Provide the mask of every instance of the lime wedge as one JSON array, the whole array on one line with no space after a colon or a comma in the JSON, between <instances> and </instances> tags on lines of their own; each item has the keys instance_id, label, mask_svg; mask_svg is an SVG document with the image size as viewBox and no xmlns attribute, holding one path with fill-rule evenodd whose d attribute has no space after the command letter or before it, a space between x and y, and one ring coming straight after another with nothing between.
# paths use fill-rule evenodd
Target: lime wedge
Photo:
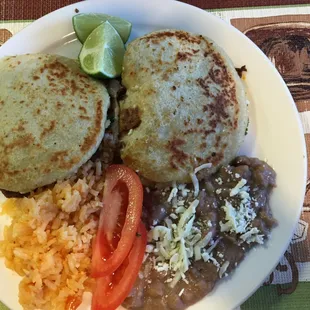
<instances>
[{"instance_id":1,"label":"lime wedge","mask_svg":"<svg viewBox=\"0 0 310 310\"><path fill-rule=\"evenodd\" d=\"M83 46L79 56L81 67L87 74L99 78L114 78L120 75L122 70L122 66L125 50L124 44L119 34L110 23L106 21L93 30L86 40Z\"/></svg>"},{"instance_id":2,"label":"lime wedge","mask_svg":"<svg viewBox=\"0 0 310 310\"><path fill-rule=\"evenodd\" d=\"M73 16L72 21L74 30L80 42L83 44L92 31L99 26L103 22L109 21L111 25L115 28L121 37L124 43L126 43L129 37L132 27L131 23L119 17L116 17L105 14L94 14L96 13L84 14L83 13Z\"/></svg>"}]
</instances>

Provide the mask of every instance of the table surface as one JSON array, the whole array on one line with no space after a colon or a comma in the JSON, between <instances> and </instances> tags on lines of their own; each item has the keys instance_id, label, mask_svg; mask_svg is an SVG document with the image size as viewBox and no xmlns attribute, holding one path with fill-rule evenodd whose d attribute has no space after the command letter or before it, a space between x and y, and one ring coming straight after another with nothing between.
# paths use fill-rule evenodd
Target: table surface
<instances>
[{"instance_id":1,"label":"table surface","mask_svg":"<svg viewBox=\"0 0 310 310\"><path fill-rule=\"evenodd\" d=\"M243 33L255 26L254 30L248 31L247 35L269 56L272 51L265 50L262 43L266 40L271 40L274 35L278 36L277 46L287 57L281 57L274 62L289 87L298 109L303 125L307 147L310 146L310 113L308 109L310 105L310 87L308 74L310 70L310 9L309 0L186 0L182 2L185 2L207 10L229 22ZM286 310L294 309L301 310L310 310L310 232L308 228L310 220L310 180L308 180L304 205L302 214L290 245L286 252L275 269L256 293L241 306L241 310L261 310L265 309ZM52 11L67 5L78 2L73 0L0 0L0 46L13 35L22 29L32 21ZM281 24L290 22L290 29L285 32L281 31ZM298 47L298 52L288 49L288 41ZM267 31L262 34L259 30L261 25L270 25ZM4 305L0 304L0 310L7 309ZM294 77L294 83L291 83L292 73ZM308 161L310 164L310 155L308 151ZM308 166L308 176L310 171Z\"/></svg>"}]
</instances>

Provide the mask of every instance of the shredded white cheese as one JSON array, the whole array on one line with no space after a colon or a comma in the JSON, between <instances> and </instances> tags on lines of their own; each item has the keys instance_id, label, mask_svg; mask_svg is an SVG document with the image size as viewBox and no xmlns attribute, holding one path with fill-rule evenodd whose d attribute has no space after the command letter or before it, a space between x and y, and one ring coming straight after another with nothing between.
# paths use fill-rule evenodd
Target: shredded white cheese
<instances>
[{"instance_id":1,"label":"shredded white cheese","mask_svg":"<svg viewBox=\"0 0 310 310\"><path fill-rule=\"evenodd\" d=\"M186 188L186 184L179 184L178 187L179 191L180 190L183 197L187 197L187 196L190 191L190 190Z\"/></svg>"},{"instance_id":2,"label":"shredded white cheese","mask_svg":"<svg viewBox=\"0 0 310 310\"><path fill-rule=\"evenodd\" d=\"M190 173L190 175L194 188L194 197L197 197L199 192L199 182L197 177L196 174L197 173L203 169L209 168L212 167L212 163L205 163L200 166L196 168L195 168L193 173Z\"/></svg>"},{"instance_id":3,"label":"shredded white cheese","mask_svg":"<svg viewBox=\"0 0 310 310\"><path fill-rule=\"evenodd\" d=\"M194 169L194 174L196 174L200 171L204 169L210 168L212 167L212 163L206 163L204 164L203 164L198 167Z\"/></svg>"},{"instance_id":4,"label":"shredded white cheese","mask_svg":"<svg viewBox=\"0 0 310 310\"><path fill-rule=\"evenodd\" d=\"M146 247L146 248L145 252L150 253L152 253L154 249L154 245L148 244Z\"/></svg>"},{"instance_id":5,"label":"shredded white cheese","mask_svg":"<svg viewBox=\"0 0 310 310\"><path fill-rule=\"evenodd\" d=\"M249 244L253 242L260 243L258 244L263 244L264 242L264 235L259 235L260 231L259 232L258 228L255 227L240 236L240 240L241 239Z\"/></svg>"},{"instance_id":6,"label":"shredded white cheese","mask_svg":"<svg viewBox=\"0 0 310 310\"><path fill-rule=\"evenodd\" d=\"M183 288L178 295L181 297L184 292L184 288Z\"/></svg>"},{"instance_id":7,"label":"shredded white cheese","mask_svg":"<svg viewBox=\"0 0 310 310\"><path fill-rule=\"evenodd\" d=\"M179 217L175 214L173 212L172 214L171 212L170 217L175 220L176 219Z\"/></svg>"},{"instance_id":8,"label":"shredded white cheese","mask_svg":"<svg viewBox=\"0 0 310 310\"><path fill-rule=\"evenodd\" d=\"M219 276L221 279L223 275L226 271L229 266L230 262L229 261L225 261L223 265L220 267L219 272Z\"/></svg>"},{"instance_id":9,"label":"shredded white cheese","mask_svg":"<svg viewBox=\"0 0 310 310\"><path fill-rule=\"evenodd\" d=\"M220 265L215 258L214 259L212 252L211 254L207 252L203 252L202 254L202 258L204 261L205 262L212 262L218 269L219 271Z\"/></svg>"},{"instance_id":10,"label":"shredded white cheese","mask_svg":"<svg viewBox=\"0 0 310 310\"><path fill-rule=\"evenodd\" d=\"M177 210L176 208L175 213L179 214L185 212L186 208L182 206L183 207L177 207Z\"/></svg>"},{"instance_id":11,"label":"shredded white cheese","mask_svg":"<svg viewBox=\"0 0 310 310\"><path fill-rule=\"evenodd\" d=\"M172 206L173 211L164 221L164 225L159 225L152 228L148 235L148 241L152 243L147 245L146 252L148 254L153 253L154 257L152 257L155 270L166 273L170 272L171 277L165 281L173 288L181 279L188 283L185 274L189 268L192 261L202 260L206 262L210 262L216 266L220 277L227 276L226 272L229 265L229 261L224 261L224 256L221 252L217 255L221 260L221 265L213 255L213 251L222 238L212 241L212 233L208 232L205 236L200 229L203 224L199 222L195 222L196 216L196 209L199 204L199 200L194 198L193 200L186 198L191 191L196 198L199 193L199 182L197 178L196 173L203 169L212 167L212 164L203 164L195 169L190 175L193 183L194 191L187 189L185 184L178 185L174 182L167 200ZM225 221L220 222L220 226L221 232L228 232L240 234L239 240L249 243L263 243L264 237L256 227L252 228L250 224L255 219L256 215L255 211L251 207L251 198L249 192L249 187L246 180L242 178L230 192L228 198L224 200L224 205L221 207L225 213ZM238 206L233 206L230 197L236 197L239 204ZM209 220L204 223L206 227L212 228L212 222ZM215 180L219 185L223 184L223 180L220 177ZM217 189L216 194L221 194L221 189ZM166 188L163 194L165 195L170 188ZM240 174L235 174L235 178L240 178ZM182 290L179 294L184 294Z\"/></svg>"},{"instance_id":12,"label":"shredded white cheese","mask_svg":"<svg viewBox=\"0 0 310 310\"><path fill-rule=\"evenodd\" d=\"M194 196L197 197L199 192L199 182L197 176L193 173L190 174L190 175L194 188Z\"/></svg>"},{"instance_id":13,"label":"shredded white cheese","mask_svg":"<svg viewBox=\"0 0 310 310\"><path fill-rule=\"evenodd\" d=\"M251 207L251 198L249 192L249 186L245 186L247 182L245 179L241 179L237 184L230 192L230 198L238 195L241 199L240 204L237 208L233 207L231 203L227 200L225 200L225 205L221 207L225 212L225 217L226 223L220 222L220 227L222 232L232 232L240 234L240 240L249 244L255 242L260 244L264 244L264 237L256 227L252 228L249 226L256 217L256 213Z\"/></svg>"},{"instance_id":14,"label":"shredded white cheese","mask_svg":"<svg viewBox=\"0 0 310 310\"><path fill-rule=\"evenodd\" d=\"M247 182L245 179L241 179L233 189L231 189L230 193L230 197L232 197L236 195L240 192L242 188Z\"/></svg>"},{"instance_id":15,"label":"shredded white cheese","mask_svg":"<svg viewBox=\"0 0 310 310\"><path fill-rule=\"evenodd\" d=\"M184 206L185 200L178 200L177 202L177 206Z\"/></svg>"},{"instance_id":16,"label":"shredded white cheese","mask_svg":"<svg viewBox=\"0 0 310 310\"><path fill-rule=\"evenodd\" d=\"M238 233L244 233L246 232L249 225L256 216L256 213L246 205L244 204L240 204L239 209L234 208L231 203L227 200L225 200L225 205L221 207L225 212L225 220L228 222L222 223L224 222L220 222L221 233L222 232L228 231Z\"/></svg>"},{"instance_id":17,"label":"shredded white cheese","mask_svg":"<svg viewBox=\"0 0 310 310\"><path fill-rule=\"evenodd\" d=\"M155 269L160 272L165 272L169 270L175 272L175 274L169 285L173 287L181 279L186 280L185 274L191 264L190 259L195 256L195 259L201 259L201 253L211 240L212 236L211 232L202 238L200 229L194 226L196 209L199 204L199 200L197 199L189 203L188 207L179 207L174 213L178 220L177 223L172 223L170 218L165 218L165 226L161 225L155 227L149 232L148 236L150 241L155 241L153 247L148 246L146 251L152 251L157 256L156 259ZM182 212L178 212L180 208L182 208Z\"/></svg>"},{"instance_id":18,"label":"shredded white cheese","mask_svg":"<svg viewBox=\"0 0 310 310\"><path fill-rule=\"evenodd\" d=\"M204 251L207 253L211 253L213 250L217 245L221 239L222 238L218 238L209 248Z\"/></svg>"},{"instance_id":19,"label":"shredded white cheese","mask_svg":"<svg viewBox=\"0 0 310 310\"><path fill-rule=\"evenodd\" d=\"M171 191L169 197L168 196L167 202L171 202L173 198L177 196L178 190L175 186Z\"/></svg>"},{"instance_id":20,"label":"shredded white cheese","mask_svg":"<svg viewBox=\"0 0 310 310\"><path fill-rule=\"evenodd\" d=\"M223 183L222 177L221 179L220 177L214 180L220 185L224 184Z\"/></svg>"}]
</instances>

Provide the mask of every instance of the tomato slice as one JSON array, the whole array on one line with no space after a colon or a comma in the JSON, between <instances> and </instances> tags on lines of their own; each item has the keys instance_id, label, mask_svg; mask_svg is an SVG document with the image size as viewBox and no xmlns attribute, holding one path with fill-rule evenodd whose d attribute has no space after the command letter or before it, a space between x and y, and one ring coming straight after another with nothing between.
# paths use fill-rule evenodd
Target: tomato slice
<instances>
[{"instance_id":1,"label":"tomato slice","mask_svg":"<svg viewBox=\"0 0 310 310\"><path fill-rule=\"evenodd\" d=\"M112 165L106 169L106 178L103 198L104 206L100 215L99 226L93 249L91 276L96 278L111 275L122 263L127 256L132 247L140 221L142 211L143 193L143 188L139 178L136 173L129 168L123 165Z\"/></svg>"},{"instance_id":2,"label":"tomato slice","mask_svg":"<svg viewBox=\"0 0 310 310\"><path fill-rule=\"evenodd\" d=\"M111 275L96 279L96 285L92 299L92 310L114 310L123 303L130 292L136 280L143 261L147 240L147 232L142 222L140 222L139 228L132 248L129 254L118 269Z\"/></svg>"}]
</instances>

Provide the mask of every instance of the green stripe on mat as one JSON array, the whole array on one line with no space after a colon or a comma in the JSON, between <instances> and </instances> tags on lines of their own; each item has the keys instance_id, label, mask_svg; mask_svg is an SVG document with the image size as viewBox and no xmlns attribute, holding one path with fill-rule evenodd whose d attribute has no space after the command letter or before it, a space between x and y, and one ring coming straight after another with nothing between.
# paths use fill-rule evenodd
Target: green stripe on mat
<instances>
[{"instance_id":1,"label":"green stripe on mat","mask_svg":"<svg viewBox=\"0 0 310 310\"><path fill-rule=\"evenodd\" d=\"M9 310L9 308L7 308L4 304L0 302L0 310Z\"/></svg>"},{"instance_id":2,"label":"green stripe on mat","mask_svg":"<svg viewBox=\"0 0 310 310\"><path fill-rule=\"evenodd\" d=\"M258 291L241 306L241 310L266 310L264 309L273 310L310 310L310 282L299 282L296 289L292 294L287 294L279 295L277 289L277 285L273 285L261 287ZM282 288L288 288L290 285L281 285Z\"/></svg>"},{"instance_id":3,"label":"green stripe on mat","mask_svg":"<svg viewBox=\"0 0 310 310\"><path fill-rule=\"evenodd\" d=\"M273 285L262 287L250 298L241 306L241 310L266 310L264 309L273 310L309 310L310 300L310 282L300 282L297 287L293 294L278 296L277 286ZM0 302L0 310L10 310L5 305Z\"/></svg>"}]
</instances>

